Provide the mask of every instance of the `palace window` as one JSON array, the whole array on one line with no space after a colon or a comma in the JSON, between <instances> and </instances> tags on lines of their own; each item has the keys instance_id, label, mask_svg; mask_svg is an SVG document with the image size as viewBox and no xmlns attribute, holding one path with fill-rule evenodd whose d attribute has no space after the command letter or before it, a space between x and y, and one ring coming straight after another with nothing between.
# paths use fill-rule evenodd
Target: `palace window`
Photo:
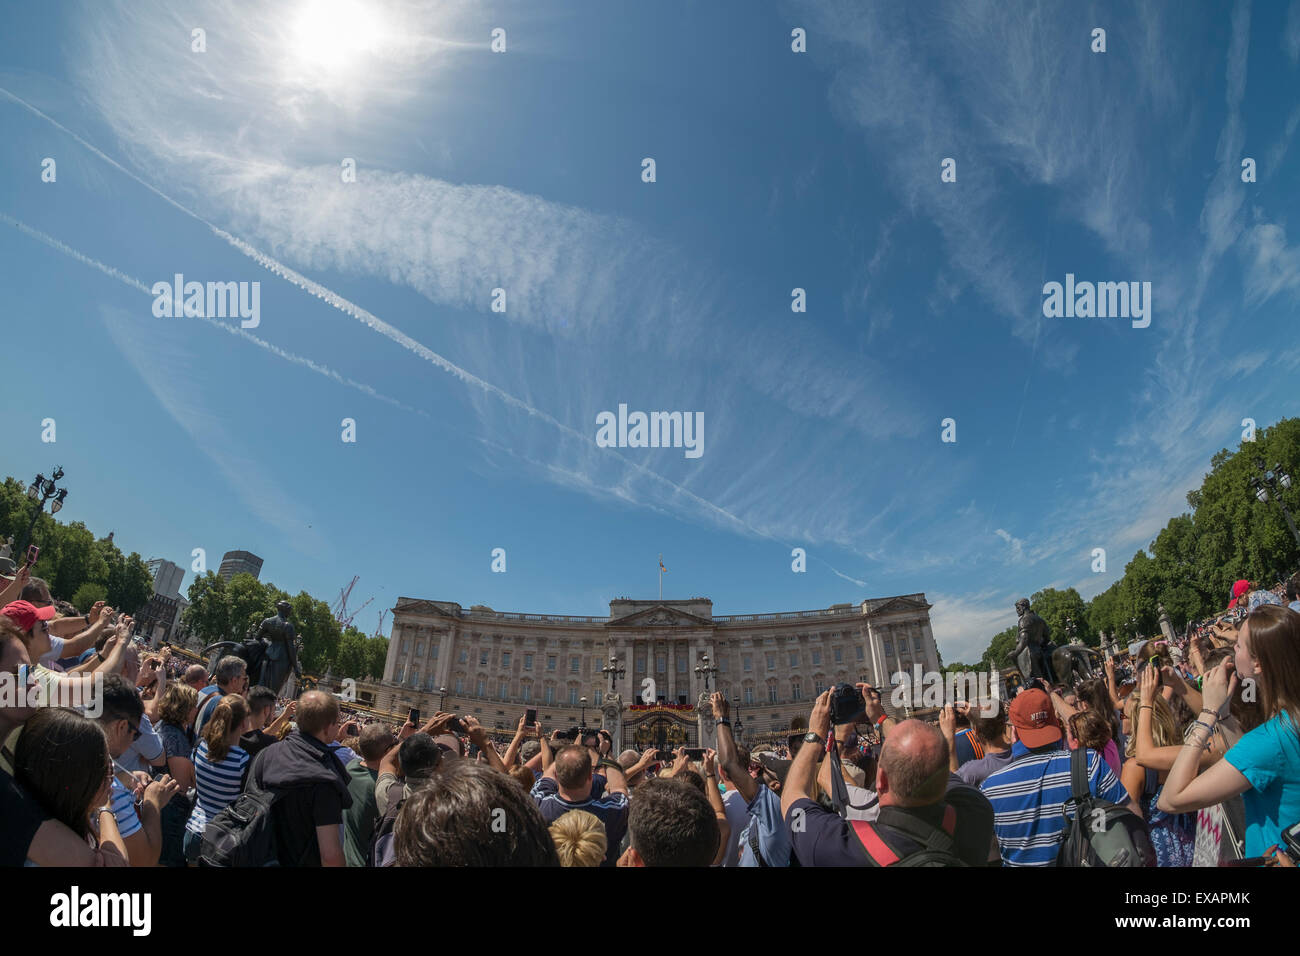
<instances>
[{"instance_id":1,"label":"palace window","mask_svg":"<svg viewBox=\"0 0 1300 956\"><path fill-rule=\"evenodd\" d=\"M775 684L771 684L768 688L769 692L769 702L774 703L778 703L777 688Z\"/></svg>"},{"instance_id":2,"label":"palace window","mask_svg":"<svg viewBox=\"0 0 1300 956\"><path fill-rule=\"evenodd\" d=\"M744 703L747 705L754 705L754 687L744 687Z\"/></svg>"},{"instance_id":3,"label":"palace window","mask_svg":"<svg viewBox=\"0 0 1300 956\"><path fill-rule=\"evenodd\" d=\"M481 678L476 681L475 696L481 698L486 696L486 683L484 679Z\"/></svg>"},{"instance_id":4,"label":"palace window","mask_svg":"<svg viewBox=\"0 0 1300 956\"><path fill-rule=\"evenodd\" d=\"M395 671L394 677L395 683L403 683L405 674L405 666L398 666Z\"/></svg>"},{"instance_id":5,"label":"palace window","mask_svg":"<svg viewBox=\"0 0 1300 956\"><path fill-rule=\"evenodd\" d=\"M488 666L489 654L487 650L480 650L480 666Z\"/></svg>"},{"instance_id":6,"label":"palace window","mask_svg":"<svg viewBox=\"0 0 1300 956\"><path fill-rule=\"evenodd\" d=\"M688 668L688 661L685 655L678 655L677 660L677 671L680 673L686 673Z\"/></svg>"},{"instance_id":7,"label":"palace window","mask_svg":"<svg viewBox=\"0 0 1300 956\"><path fill-rule=\"evenodd\" d=\"M431 692L435 689L434 686L436 682L435 675L431 673L428 675L426 683L426 690Z\"/></svg>"},{"instance_id":8,"label":"palace window","mask_svg":"<svg viewBox=\"0 0 1300 956\"><path fill-rule=\"evenodd\" d=\"M580 673L580 657L574 655L571 659L571 673L577 674Z\"/></svg>"},{"instance_id":9,"label":"palace window","mask_svg":"<svg viewBox=\"0 0 1300 956\"><path fill-rule=\"evenodd\" d=\"M437 660L439 656L440 645L436 642L431 642L430 651L430 656L433 660Z\"/></svg>"},{"instance_id":10,"label":"palace window","mask_svg":"<svg viewBox=\"0 0 1300 956\"><path fill-rule=\"evenodd\" d=\"M549 683L545 688L545 703L552 706L555 702L555 686Z\"/></svg>"},{"instance_id":11,"label":"palace window","mask_svg":"<svg viewBox=\"0 0 1300 956\"><path fill-rule=\"evenodd\" d=\"M916 652L921 652L923 648L922 639L920 636L913 636L913 647Z\"/></svg>"},{"instance_id":12,"label":"palace window","mask_svg":"<svg viewBox=\"0 0 1300 956\"><path fill-rule=\"evenodd\" d=\"M464 692L464 682L463 678L457 678L455 682L454 691L456 695L462 695Z\"/></svg>"},{"instance_id":13,"label":"palace window","mask_svg":"<svg viewBox=\"0 0 1300 956\"><path fill-rule=\"evenodd\" d=\"M407 638L403 637L400 642L400 653L405 654L408 649L408 642Z\"/></svg>"},{"instance_id":14,"label":"palace window","mask_svg":"<svg viewBox=\"0 0 1300 956\"><path fill-rule=\"evenodd\" d=\"M802 693L801 682L797 680L791 682L792 700L797 701L802 700Z\"/></svg>"},{"instance_id":15,"label":"palace window","mask_svg":"<svg viewBox=\"0 0 1300 956\"><path fill-rule=\"evenodd\" d=\"M502 651L501 665L504 669L510 667L511 656L511 652L507 651Z\"/></svg>"},{"instance_id":16,"label":"palace window","mask_svg":"<svg viewBox=\"0 0 1300 956\"><path fill-rule=\"evenodd\" d=\"M415 643L415 648L414 652L415 656L420 657L424 656L424 644L423 640L417 640Z\"/></svg>"},{"instance_id":17,"label":"palace window","mask_svg":"<svg viewBox=\"0 0 1300 956\"><path fill-rule=\"evenodd\" d=\"M522 700L526 703L531 702L532 698L532 687L531 683L524 683L522 687Z\"/></svg>"},{"instance_id":18,"label":"palace window","mask_svg":"<svg viewBox=\"0 0 1300 956\"><path fill-rule=\"evenodd\" d=\"M461 649L459 654L458 661L463 664L467 662L467 652L465 649Z\"/></svg>"},{"instance_id":19,"label":"palace window","mask_svg":"<svg viewBox=\"0 0 1300 956\"><path fill-rule=\"evenodd\" d=\"M814 666L819 666L822 662L822 656L820 648L814 648L812 651L812 662Z\"/></svg>"},{"instance_id":20,"label":"palace window","mask_svg":"<svg viewBox=\"0 0 1300 956\"><path fill-rule=\"evenodd\" d=\"M509 697L509 682L506 680L501 680L499 683L498 697L505 699Z\"/></svg>"},{"instance_id":21,"label":"palace window","mask_svg":"<svg viewBox=\"0 0 1300 956\"><path fill-rule=\"evenodd\" d=\"M883 648L884 652L887 657L893 655L893 647L891 639L885 639L883 643Z\"/></svg>"},{"instance_id":22,"label":"palace window","mask_svg":"<svg viewBox=\"0 0 1300 956\"><path fill-rule=\"evenodd\" d=\"M552 672L556 670L556 664L557 658L553 655L548 655L547 660L547 671Z\"/></svg>"},{"instance_id":23,"label":"palace window","mask_svg":"<svg viewBox=\"0 0 1300 956\"><path fill-rule=\"evenodd\" d=\"M728 673L728 658L723 657L718 661L719 673L724 674Z\"/></svg>"},{"instance_id":24,"label":"palace window","mask_svg":"<svg viewBox=\"0 0 1300 956\"><path fill-rule=\"evenodd\" d=\"M799 654L796 650L789 653L789 663L791 667L797 667L799 664Z\"/></svg>"},{"instance_id":25,"label":"palace window","mask_svg":"<svg viewBox=\"0 0 1300 956\"><path fill-rule=\"evenodd\" d=\"M524 670L532 670L533 664L533 654L524 654Z\"/></svg>"},{"instance_id":26,"label":"palace window","mask_svg":"<svg viewBox=\"0 0 1300 956\"><path fill-rule=\"evenodd\" d=\"M742 655L743 670L746 672L752 671L752 655Z\"/></svg>"},{"instance_id":27,"label":"palace window","mask_svg":"<svg viewBox=\"0 0 1300 956\"><path fill-rule=\"evenodd\" d=\"M767 670L771 671L775 671L775 653L769 652L765 654Z\"/></svg>"},{"instance_id":28,"label":"palace window","mask_svg":"<svg viewBox=\"0 0 1300 956\"><path fill-rule=\"evenodd\" d=\"M838 646L834 647L834 659L835 663L842 663L843 659L843 648Z\"/></svg>"},{"instance_id":29,"label":"palace window","mask_svg":"<svg viewBox=\"0 0 1300 956\"><path fill-rule=\"evenodd\" d=\"M856 656L856 660L860 662L865 659L864 648L860 645L855 648Z\"/></svg>"},{"instance_id":30,"label":"palace window","mask_svg":"<svg viewBox=\"0 0 1300 956\"><path fill-rule=\"evenodd\" d=\"M603 702L603 695L602 691L598 690L594 694L594 703L596 707L601 707Z\"/></svg>"},{"instance_id":31,"label":"palace window","mask_svg":"<svg viewBox=\"0 0 1300 956\"><path fill-rule=\"evenodd\" d=\"M575 687L569 687L569 702L570 706L578 706L579 703L578 698L578 689Z\"/></svg>"}]
</instances>

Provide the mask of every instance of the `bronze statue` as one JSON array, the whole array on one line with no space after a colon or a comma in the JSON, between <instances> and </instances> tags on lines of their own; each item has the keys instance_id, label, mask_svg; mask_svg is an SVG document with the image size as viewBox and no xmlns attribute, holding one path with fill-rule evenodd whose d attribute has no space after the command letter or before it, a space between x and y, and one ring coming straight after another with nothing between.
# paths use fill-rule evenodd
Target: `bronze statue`
<instances>
[{"instance_id":1,"label":"bronze statue","mask_svg":"<svg viewBox=\"0 0 1300 956\"><path fill-rule=\"evenodd\" d=\"M1027 685L1032 685L1039 678L1054 682L1053 674L1048 655L1050 643L1050 626L1031 609L1029 600L1023 597L1015 606L1018 616L1019 638L1011 657L1018 666Z\"/></svg>"},{"instance_id":2,"label":"bronze statue","mask_svg":"<svg viewBox=\"0 0 1300 956\"><path fill-rule=\"evenodd\" d=\"M1057 648L1050 654L1050 661L1058 682L1070 687L1076 687L1081 682L1098 676L1102 673L1101 656L1100 652L1081 643L1072 643Z\"/></svg>"},{"instance_id":3,"label":"bronze statue","mask_svg":"<svg viewBox=\"0 0 1300 956\"><path fill-rule=\"evenodd\" d=\"M277 614L263 619L252 638L264 645L259 676L255 683L265 686L279 693L291 670L296 677L301 677L301 670L297 659L296 632L293 623L289 618L292 608L288 601L277 602Z\"/></svg>"}]
</instances>

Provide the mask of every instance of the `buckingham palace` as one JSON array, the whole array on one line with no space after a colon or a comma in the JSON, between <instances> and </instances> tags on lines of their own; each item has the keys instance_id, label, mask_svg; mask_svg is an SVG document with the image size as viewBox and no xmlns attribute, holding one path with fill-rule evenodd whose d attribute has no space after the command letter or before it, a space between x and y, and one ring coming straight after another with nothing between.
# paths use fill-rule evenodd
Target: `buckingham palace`
<instances>
[{"instance_id":1,"label":"buckingham palace","mask_svg":"<svg viewBox=\"0 0 1300 956\"><path fill-rule=\"evenodd\" d=\"M620 748L659 745L707 746L712 740L712 716L700 705L710 691L719 690L732 700L732 719L743 740L756 741L784 735L792 716L806 716L816 695L836 683L865 680L885 691L885 707L893 713L887 690L892 674L914 670L938 671L939 661L924 594L908 594L813 610L715 616L710 599L666 600L614 599L605 617L499 612L480 604L466 609L457 603L404 597L397 600L383 680L357 682L360 702L395 715L417 707L425 717L439 710L473 715L497 733L512 733L527 708L535 708L546 732L582 725L609 729Z\"/></svg>"}]
</instances>

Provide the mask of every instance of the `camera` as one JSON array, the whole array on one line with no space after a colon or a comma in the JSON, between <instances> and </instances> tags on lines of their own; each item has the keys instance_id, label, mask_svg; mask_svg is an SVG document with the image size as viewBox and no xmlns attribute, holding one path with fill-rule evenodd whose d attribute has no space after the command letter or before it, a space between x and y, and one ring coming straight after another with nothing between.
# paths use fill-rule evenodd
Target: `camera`
<instances>
[{"instance_id":1,"label":"camera","mask_svg":"<svg viewBox=\"0 0 1300 956\"><path fill-rule=\"evenodd\" d=\"M843 683L836 685L833 689L830 702L830 713L832 726L853 723L865 716L865 700L858 688L851 684Z\"/></svg>"},{"instance_id":2,"label":"camera","mask_svg":"<svg viewBox=\"0 0 1300 956\"><path fill-rule=\"evenodd\" d=\"M458 716L451 719L447 725L447 729L452 733L458 735L464 735L468 733L468 729L462 718Z\"/></svg>"}]
</instances>

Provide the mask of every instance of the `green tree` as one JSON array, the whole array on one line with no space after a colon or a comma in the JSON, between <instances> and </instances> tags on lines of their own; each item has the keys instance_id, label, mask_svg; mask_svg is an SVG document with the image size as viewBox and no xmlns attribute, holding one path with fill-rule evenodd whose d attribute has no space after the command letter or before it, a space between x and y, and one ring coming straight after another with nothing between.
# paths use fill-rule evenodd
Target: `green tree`
<instances>
[{"instance_id":1,"label":"green tree","mask_svg":"<svg viewBox=\"0 0 1300 956\"><path fill-rule=\"evenodd\" d=\"M72 598L71 603L83 614L88 613L97 601L107 601L107 590L103 585L86 582L76 591Z\"/></svg>"},{"instance_id":2,"label":"green tree","mask_svg":"<svg viewBox=\"0 0 1300 956\"><path fill-rule=\"evenodd\" d=\"M366 637L354 627L350 625L341 633L337 654L330 668L337 676L359 678L366 676Z\"/></svg>"},{"instance_id":3,"label":"green tree","mask_svg":"<svg viewBox=\"0 0 1300 956\"><path fill-rule=\"evenodd\" d=\"M1017 642L1019 633L1017 625L1012 625L993 637L981 658L980 669L984 670L992 667L1000 670L1008 666L1012 663L1009 656Z\"/></svg>"},{"instance_id":4,"label":"green tree","mask_svg":"<svg viewBox=\"0 0 1300 956\"><path fill-rule=\"evenodd\" d=\"M379 679L383 676L389 644L389 639L381 636L376 636L368 639L365 646L366 661L364 671L365 675L373 679Z\"/></svg>"},{"instance_id":5,"label":"green tree","mask_svg":"<svg viewBox=\"0 0 1300 956\"><path fill-rule=\"evenodd\" d=\"M329 606L306 592L302 591L290 600L296 631L303 644L301 665L305 673L319 675L337 656L341 633L341 629Z\"/></svg>"},{"instance_id":6,"label":"green tree","mask_svg":"<svg viewBox=\"0 0 1300 956\"><path fill-rule=\"evenodd\" d=\"M1032 610L1045 620L1049 626L1051 639L1058 644L1068 643L1067 620L1074 623L1078 637L1086 643L1096 646L1098 642L1095 634L1091 634L1085 602L1073 587L1060 591L1050 587L1036 592L1030 598Z\"/></svg>"},{"instance_id":7,"label":"green tree","mask_svg":"<svg viewBox=\"0 0 1300 956\"><path fill-rule=\"evenodd\" d=\"M209 569L203 577L196 577L189 587L187 594L189 605L182 614L183 625L207 644L229 639L231 624L230 604L225 581Z\"/></svg>"}]
</instances>

